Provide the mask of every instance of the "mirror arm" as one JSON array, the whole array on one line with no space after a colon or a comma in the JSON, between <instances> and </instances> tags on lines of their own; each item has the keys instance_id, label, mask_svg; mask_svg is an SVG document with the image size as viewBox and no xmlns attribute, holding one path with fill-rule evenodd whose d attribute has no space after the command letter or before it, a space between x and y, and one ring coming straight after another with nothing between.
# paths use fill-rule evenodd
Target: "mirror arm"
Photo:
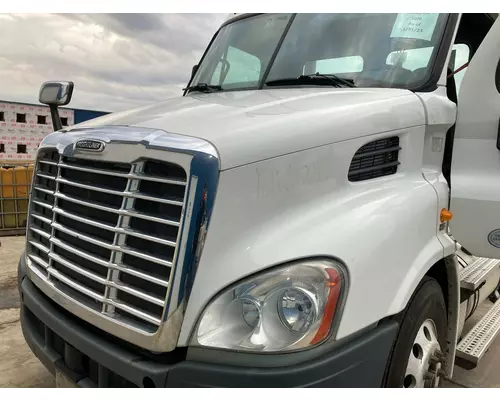
<instances>
[{"instance_id":1,"label":"mirror arm","mask_svg":"<svg viewBox=\"0 0 500 400\"><path fill-rule=\"evenodd\" d=\"M52 122L54 131L58 131L62 129L62 124L58 110L58 106L53 104L49 106L50 109Z\"/></svg>"}]
</instances>

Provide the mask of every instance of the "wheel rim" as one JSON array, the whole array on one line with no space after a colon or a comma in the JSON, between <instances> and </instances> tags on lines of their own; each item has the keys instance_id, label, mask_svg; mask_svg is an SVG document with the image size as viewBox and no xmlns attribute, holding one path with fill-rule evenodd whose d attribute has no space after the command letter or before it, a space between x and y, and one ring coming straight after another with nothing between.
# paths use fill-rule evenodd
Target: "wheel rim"
<instances>
[{"instance_id":1,"label":"wheel rim","mask_svg":"<svg viewBox=\"0 0 500 400\"><path fill-rule=\"evenodd\" d=\"M416 335L409 357L403 383L403 388L415 388L438 387L440 378L442 374L441 366L443 357L441 352L441 348L438 339L437 331L435 323L430 319L423 322Z\"/></svg>"}]
</instances>

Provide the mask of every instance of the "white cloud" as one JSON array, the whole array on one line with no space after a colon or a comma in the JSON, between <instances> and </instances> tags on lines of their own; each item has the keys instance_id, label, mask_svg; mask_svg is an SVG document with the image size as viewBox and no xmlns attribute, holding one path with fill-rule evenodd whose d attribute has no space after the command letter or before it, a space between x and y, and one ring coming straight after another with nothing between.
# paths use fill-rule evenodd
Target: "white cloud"
<instances>
[{"instance_id":1,"label":"white cloud","mask_svg":"<svg viewBox=\"0 0 500 400\"><path fill-rule=\"evenodd\" d=\"M226 18L227 14L38 14L11 15L0 14L0 99L33 103L37 103L38 91L41 83L48 80L72 80L75 84L75 91L70 107L116 111L180 95L182 87L187 83L192 65L197 62L218 27Z\"/></svg>"}]
</instances>

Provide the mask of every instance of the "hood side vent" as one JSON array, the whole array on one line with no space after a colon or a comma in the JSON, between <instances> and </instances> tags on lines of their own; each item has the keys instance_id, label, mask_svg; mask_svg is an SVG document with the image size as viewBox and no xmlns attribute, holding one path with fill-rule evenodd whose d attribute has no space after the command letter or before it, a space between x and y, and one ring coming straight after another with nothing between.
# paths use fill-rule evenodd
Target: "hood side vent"
<instances>
[{"instance_id":1,"label":"hood side vent","mask_svg":"<svg viewBox=\"0 0 500 400\"><path fill-rule=\"evenodd\" d=\"M349 169L348 176L349 181L354 182L362 181L395 174L400 163L398 159L400 147L399 144L399 136L381 139L369 143L361 147L354 155Z\"/></svg>"}]
</instances>

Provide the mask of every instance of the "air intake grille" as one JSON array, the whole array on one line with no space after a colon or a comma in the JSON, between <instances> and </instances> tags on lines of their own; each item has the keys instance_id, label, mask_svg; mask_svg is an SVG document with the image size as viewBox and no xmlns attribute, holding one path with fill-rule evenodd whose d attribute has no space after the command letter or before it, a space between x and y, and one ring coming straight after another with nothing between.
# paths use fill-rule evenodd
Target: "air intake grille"
<instances>
[{"instance_id":1,"label":"air intake grille","mask_svg":"<svg viewBox=\"0 0 500 400\"><path fill-rule=\"evenodd\" d=\"M400 163L398 160L399 150L401 149L399 145L399 137L392 137L373 141L363 146L355 153L350 166L348 175L349 181L355 182L372 179L384 176L395 174Z\"/></svg>"},{"instance_id":2,"label":"air intake grille","mask_svg":"<svg viewBox=\"0 0 500 400\"><path fill-rule=\"evenodd\" d=\"M96 161L60 156L56 150L44 151L39 154L31 199L30 229L28 255L36 272L69 296L86 306L129 325L151 332L156 331L161 322L168 287L178 241L187 183L186 171L178 165L145 159L132 164Z\"/></svg>"}]
</instances>

